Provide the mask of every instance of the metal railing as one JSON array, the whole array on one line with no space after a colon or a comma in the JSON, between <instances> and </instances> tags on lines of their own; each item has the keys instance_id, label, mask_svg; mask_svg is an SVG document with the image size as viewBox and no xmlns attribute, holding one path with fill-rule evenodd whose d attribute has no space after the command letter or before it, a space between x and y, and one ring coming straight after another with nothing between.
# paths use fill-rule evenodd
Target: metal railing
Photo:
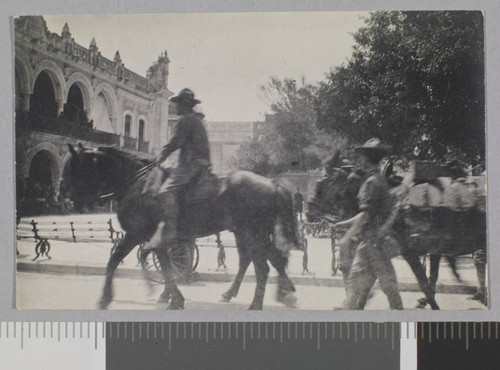
<instances>
[{"instance_id":1,"label":"metal railing","mask_svg":"<svg viewBox=\"0 0 500 370\"><path fill-rule=\"evenodd\" d=\"M137 150L137 139L135 138L128 137L124 137L123 148L131 150Z\"/></svg>"}]
</instances>

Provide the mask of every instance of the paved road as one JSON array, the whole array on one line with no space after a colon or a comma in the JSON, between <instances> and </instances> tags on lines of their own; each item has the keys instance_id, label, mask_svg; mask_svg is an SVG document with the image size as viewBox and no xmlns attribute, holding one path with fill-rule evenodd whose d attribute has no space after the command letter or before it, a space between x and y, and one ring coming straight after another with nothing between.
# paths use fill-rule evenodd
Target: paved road
<instances>
[{"instance_id":1,"label":"paved road","mask_svg":"<svg viewBox=\"0 0 500 370\"><path fill-rule=\"evenodd\" d=\"M42 309L96 309L105 277L97 276L86 276L27 273L18 273L17 280L17 308ZM204 282L198 282L179 286L186 299L186 310L243 310L247 309L253 297L255 283L243 283L239 295L230 303L219 303L220 294L229 287L230 283ZM165 309L167 305L155 303L161 292L163 286L153 285L152 295L143 279L115 278L115 300L108 309L115 310L158 310ZM334 307L340 307L344 298L344 288L297 285L298 309L307 310L330 310ZM486 309L480 303L466 299L467 295L457 294L437 294L436 298L443 310L469 310ZM288 308L275 301L276 284L268 284L264 304L264 310L280 310ZM373 298L368 302L367 310L384 310L388 308L387 300L381 291L376 290ZM417 298L421 297L421 293L401 292L404 306L409 309L414 307Z\"/></svg>"},{"instance_id":2,"label":"paved road","mask_svg":"<svg viewBox=\"0 0 500 370\"><path fill-rule=\"evenodd\" d=\"M18 244L21 255L17 258L19 271L17 278L17 300L20 308L33 309L95 309L103 284L106 264L109 258L111 243L76 243L52 240L51 259L41 258L33 263L34 239L21 239ZM226 269L217 270L217 249L214 236L198 240L200 260L197 270L202 281L181 287L187 300L186 309L246 309L252 300L255 287L253 266L249 267L240 295L230 304L218 303L221 293L228 289L238 269L238 257L233 234L226 232L221 236L226 250ZM332 277L330 268L331 248L329 239L309 238L309 273L302 274L302 251L292 251L287 271L296 285L301 309L329 310L333 307L340 307L344 298L343 280L340 273ZM161 287L156 287L154 294L150 296L145 282L134 250L118 268L116 275L116 300L109 309L164 309L155 303L161 292ZM464 283L458 283L443 260L440 274L437 299L442 309L462 310L467 309L485 309L479 302L465 300L467 295L472 293L477 283L474 267L469 257L459 259L459 269ZM405 261L396 257L393 261L405 307L414 307L417 298L421 297L416 279ZM48 216L36 220L76 221L88 220L105 222L111 217L119 225L113 214L90 215ZM366 309L387 309L387 300L378 288ZM284 309L274 298L276 286L270 283L267 291L265 304L267 309ZM276 270L270 269L270 282L276 282Z\"/></svg>"}]
</instances>

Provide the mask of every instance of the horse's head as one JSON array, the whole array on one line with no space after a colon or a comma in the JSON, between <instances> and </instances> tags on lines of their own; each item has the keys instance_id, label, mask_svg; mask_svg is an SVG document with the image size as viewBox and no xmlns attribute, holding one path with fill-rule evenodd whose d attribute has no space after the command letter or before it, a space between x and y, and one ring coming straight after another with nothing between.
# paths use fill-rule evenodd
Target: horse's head
<instances>
[{"instance_id":1,"label":"horse's head","mask_svg":"<svg viewBox=\"0 0 500 370\"><path fill-rule=\"evenodd\" d=\"M80 146L76 149L72 145L68 145L71 156L69 164L69 180L71 199L74 202L76 209L81 209L84 203L90 200L96 201L99 196L112 192L113 187L116 180L117 163L109 154L104 151L97 149L87 149Z\"/></svg>"},{"instance_id":2,"label":"horse's head","mask_svg":"<svg viewBox=\"0 0 500 370\"><path fill-rule=\"evenodd\" d=\"M318 220L318 218L325 214L330 214L341 218L344 216L346 205L346 193L349 184L348 177L349 175L344 171L340 169L336 169L334 170L330 170L327 176L320 180L316 185L315 194L312 200L308 204L308 208L307 217L309 221L314 222Z\"/></svg>"}]
</instances>

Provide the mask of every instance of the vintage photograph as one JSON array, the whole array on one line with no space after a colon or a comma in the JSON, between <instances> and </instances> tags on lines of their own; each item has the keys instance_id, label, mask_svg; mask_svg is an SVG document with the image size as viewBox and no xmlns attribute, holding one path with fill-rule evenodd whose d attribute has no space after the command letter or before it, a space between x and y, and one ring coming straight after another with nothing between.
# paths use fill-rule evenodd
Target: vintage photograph
<instances>
[{"instance_id":1,"label":"vintage photograph","mask_svg":"<svg viewBox=\"0 0 500 370\"><path fill-rule=\"evenodd\" d=\"M47 15L12 18L16 175L16 308L26 310L363 310L487 310L489 302L487 248L485 69L484 14L479 11L379 11L371 12L291 12Z\"/></svg>"}]
</instances>

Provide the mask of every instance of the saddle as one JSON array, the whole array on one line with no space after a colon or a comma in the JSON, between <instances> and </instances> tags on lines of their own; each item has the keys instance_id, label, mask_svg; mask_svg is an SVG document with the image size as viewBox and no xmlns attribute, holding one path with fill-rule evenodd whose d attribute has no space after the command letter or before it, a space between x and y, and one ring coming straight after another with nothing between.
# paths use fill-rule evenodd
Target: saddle
<instances>
[{"instance_id":1,"label":"saddle","mask_svg":"<svg viewBox=\"0 0 500 370\"><path fill-rule=\"evenodd\" d=\"M213 234L220 229L221 217L221 213L216 200L219 194L221 181L222 180L208 170L203 172L195 178L193 182L185 188L180 200L180 213L179 222L180 234L185 235L194 235L199 237Z\"/></svg>"},{"instance_id":2,"label":"saddle","mask_svg":"<svg viewBox=\"0 0 500 370\"><path fill-rule=\"evenodd\" d=\"M186 205L190 205L205 202L210 202L214 200L217 196L219 192L220 184L220 179L216 175L212 173L208 170L206 170L196 177L192 183L186 187L183 201Z\"/></svg>"}]
</instances>

